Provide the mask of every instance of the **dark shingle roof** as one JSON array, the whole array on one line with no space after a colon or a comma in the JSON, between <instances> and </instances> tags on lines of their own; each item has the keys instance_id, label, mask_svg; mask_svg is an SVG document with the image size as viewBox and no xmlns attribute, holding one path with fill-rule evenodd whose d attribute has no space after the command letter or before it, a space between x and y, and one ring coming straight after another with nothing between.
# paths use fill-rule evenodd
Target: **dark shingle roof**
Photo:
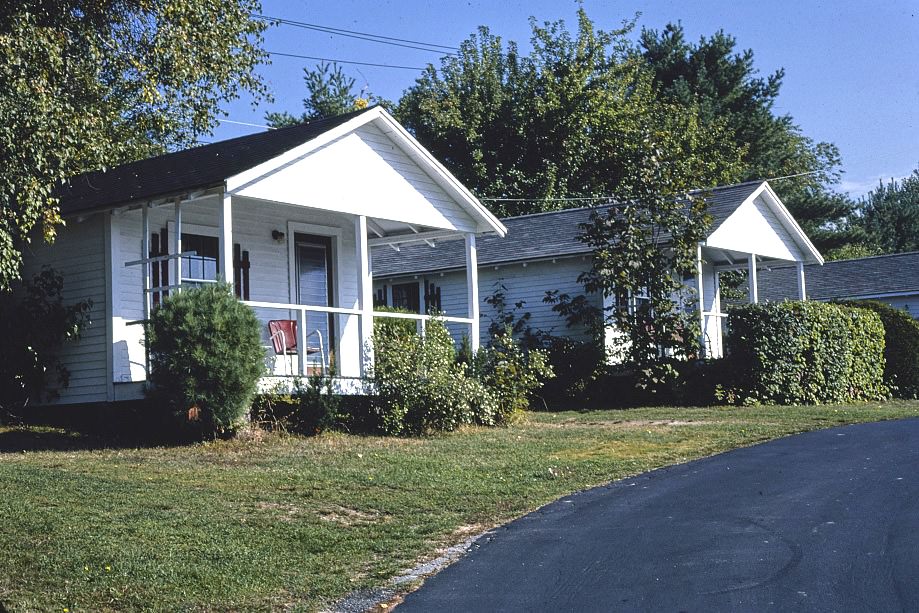
<instances>
[{"instance_id":1,"label":"dark shingle roof","mask_svg":"<svg viewBox=\"0 0 919 613\"><path fill-rule=\"evenodd\" d=\"M66 215L101 209L138 199L152 199L184 191L211 187L221 183L227 178L280 155L342 124L370 108L338 116L313 121L300 125L268 131L213 143L126 164L103 171L90 172L73 178L58 191L62 213Z\"/></svg>"},{"instance_id":2,"label":"dark shingle roof","mask_svg":"<svg viewBox=\"0 0 919 613\"><path fill-rule=\"evenodd\" d=\"M862 298L886 294L919 293L919 252L912 252L827 262L823 266L815 265L805 265L805 284L808 298L816 300L830 300L840 298ZM795 267L784 266L759 271L760 297L765 300L797 299L797 279Z\"/></svg>"},{"instance_id":3,"label":"dark shingle roof","mask_svg":"<svg viewBox=\"0 0 919 613\"><path fill-rule=\"evenodd\" d=\"M587 207L501 219L508 231L506 239L491 235L477 238L477 254L479 263L484 265L585 254L591 253L589 247L577 239L581 232L580 224L588 222L593 210L603 210L608 207ZM384 277L461 268L465 266L465 249L462 241L453 240L440 243L434 248L424 244L405 245L397 252L387 247L378 247L373 250L373 275L379 277ZM708 190L708 212L713 218L710 233L718 228L763 182L756 181L721 187Z\"/></svg>"}]
</instances>

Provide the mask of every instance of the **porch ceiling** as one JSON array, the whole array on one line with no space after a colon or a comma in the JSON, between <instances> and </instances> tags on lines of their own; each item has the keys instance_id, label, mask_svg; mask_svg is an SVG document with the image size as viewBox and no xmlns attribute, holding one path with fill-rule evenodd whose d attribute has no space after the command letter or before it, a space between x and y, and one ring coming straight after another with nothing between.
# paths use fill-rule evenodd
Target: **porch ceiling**
<instances>
[{"instance_id":1,"label":"porch ceiling","mask_svg":"<svg viewBox=\"0 0 919 613\"><path fill-rule=\"evenodd\" d=\"M752 254L749 252L706 246L702 246L702 258L707 263L717 267L729 268L734 267L741 269L746 269L748 264L748 257ZM770 263L783 264L793 263L795 260L777 258L764 256L757 254L757 260L761 265Z\"/></svg>"}]
</instances>

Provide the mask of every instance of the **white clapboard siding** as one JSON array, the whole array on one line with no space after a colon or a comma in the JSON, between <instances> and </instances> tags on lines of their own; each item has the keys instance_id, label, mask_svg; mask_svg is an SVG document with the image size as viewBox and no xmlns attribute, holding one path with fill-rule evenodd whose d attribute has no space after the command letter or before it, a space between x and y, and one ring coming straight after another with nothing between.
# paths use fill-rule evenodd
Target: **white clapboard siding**
<instances>
[{"instance_id":1,"label":"white clapboard siding","mask_svg":"<svg viewBox=\"0 0 919 613\"><path fill-rule=\"evenodd\" d=\"M353 219L345 215L296 206L276 204L236 197L232 204L233 242L249 253L250 300L254 301L286 303L296 301L290 290L290 270L288 242L295 240L292 230L333 236L336 307L357 308L357 267ZM143 331L141 327L123 325L127 321L143 319L141 266L120 267L118 290L119 298L114 310L114 374L116 382L144 381L144 362ZM216 197L182 205L183 233L217 235L218 230ZM359 368L357 353L358 341L357 316L337 316L336 326L341 334L338 364L343 374ZM128 261L140 258L142 248L141 213L136 210L122 214L119 219L121 260ZM168 231L170 253L172 248L174 210L171 205L151 210L150 216L151 233L165 227ZM257 314L261 320L294 318L294 314L279 310L257 309ZM274 230L285 233L284 239L278 242L271 237ZM269 344L266 326L263 330L263 343Z\"/></svg>"},{"instance_id":2,"label":"white clapboard siding","mask_svg":"<svg viewBox=\"0 0 919 613\"><path fill-rule=\"evenodd\" d=\"M919 295L910 295L912 296L895 297L879 299L881 301L890 305L895 308L903 310L909 313L914 319L919 319Z\"/></svg>"},{"instance_id":3,"label":"white clapboard siding","mask_svg":"<svg viewBox=\"0 0 919 613\"><path fill-rule=\"evenodd\" d=\"M326 210L449 230L474 231L477 223L432 178L388 137L376 127L368 124L311 152L270 174L242 187L235 193L241 196L276 202L286 202Z\"/></svg>"},{"instance_id":4,"label":"white clapboard siding","mask_svg":"<svg viewBox=\"0 0 919 613\"><path fill-rule=\"evenodd\" d=\"M554 261L532 262L524 266L520 263L499 266L483 265L479 267L479 284L481 325L480 339L483 345L488 342L488 328L495 315L493 307L485 302L503 285L506 289L506 301L511 309L518 300L526 303L517 313L531 313L529 325L533 328L558 336L567 336L580 340L589 340L589 335L581 328L568 328L563 317L552 311L552 306L542 302L547 291L554 290L574 296L583 294L583 288L577 281L579 274L589 268L589 262L579 257L558 259ZM385 285L391 296L391 285L416 281L420 285L420 293L423 294L425 280L441 288L441 308L447 316L468 317L465 270L449 272L375 279L374 286L375 292ZM468 333L468 326L460 324L449 324L448 327L456 340ZM596 297L597 307L601 302Z\"/></svg>"},{"instance_id":5,"label":"white clapboard siding","mask_svg":"<svg viewBox=\"0 0 919 613\"><path fill-rule=\"evenodd\" d=\"M105 232L104 224L109 214L96 214L82 221L72 219L59 229L55 243L50 246L37 236L24 254L24 278L30 278L41 270L42 266L51 266L64 276L63 298L66 305L82 300L92 300L93 306L90 316L91 321L78 341L64 343L60 354L63 364L71 373L69 387L60 389L60 397L52 403L79 403L105 401L107 397L106 336L106 321Z\"/></svg>"},{"instance_id":6,"label":"white clapboard siding","mask_svg":"<svg viewBox=\"0 0 919 613\"><path fill-rule=\"evenodd\" d=\"M804 256L789 230L782 224L760 195L744 203L709 236L706 242L707 246L791 261L802 261Z\"/></svg>"}]
</instances>

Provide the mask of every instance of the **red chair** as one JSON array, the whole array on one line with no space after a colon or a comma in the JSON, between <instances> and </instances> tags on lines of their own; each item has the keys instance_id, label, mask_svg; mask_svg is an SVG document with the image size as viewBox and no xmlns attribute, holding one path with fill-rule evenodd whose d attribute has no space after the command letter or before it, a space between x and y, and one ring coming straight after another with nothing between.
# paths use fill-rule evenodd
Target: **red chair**
<instances>
[{"instance_id":1,"label":"red chair","mask_svg":"<svg viewBox=\"0 0 919 613\"><path fill-rule=\"evenodd\" d=\"M298 345L297 320L270 320L268 323L270 337L276 355L281 355L296 354Z\"/></svg>"}]
</instances>

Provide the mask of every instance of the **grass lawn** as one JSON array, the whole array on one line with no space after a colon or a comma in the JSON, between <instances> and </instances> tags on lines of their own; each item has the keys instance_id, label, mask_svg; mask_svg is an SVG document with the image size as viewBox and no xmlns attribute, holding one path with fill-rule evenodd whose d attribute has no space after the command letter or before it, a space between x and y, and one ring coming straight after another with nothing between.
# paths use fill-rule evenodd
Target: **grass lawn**
<instances>
[{"instance_id":1,"label":"grass lawn","mask_svg":"<svg viewBox=\"0 0 919 613\"><path fill-rule=\"evenodd\" d=\"M176 448L92 449L92 441L55 431L0 429L0 610L86 611L147 609L174 610L321 608L353 590L383 584L390 577L471 534L526 513L566 493L662 466L797 432L848 423L919 416L919 401L833 407L656 409L532 414L509 428L478 429L424 439L399 439L331 434L308 438L269 435L260 440L219 442Z\"/></svg>"}]
</instances>

